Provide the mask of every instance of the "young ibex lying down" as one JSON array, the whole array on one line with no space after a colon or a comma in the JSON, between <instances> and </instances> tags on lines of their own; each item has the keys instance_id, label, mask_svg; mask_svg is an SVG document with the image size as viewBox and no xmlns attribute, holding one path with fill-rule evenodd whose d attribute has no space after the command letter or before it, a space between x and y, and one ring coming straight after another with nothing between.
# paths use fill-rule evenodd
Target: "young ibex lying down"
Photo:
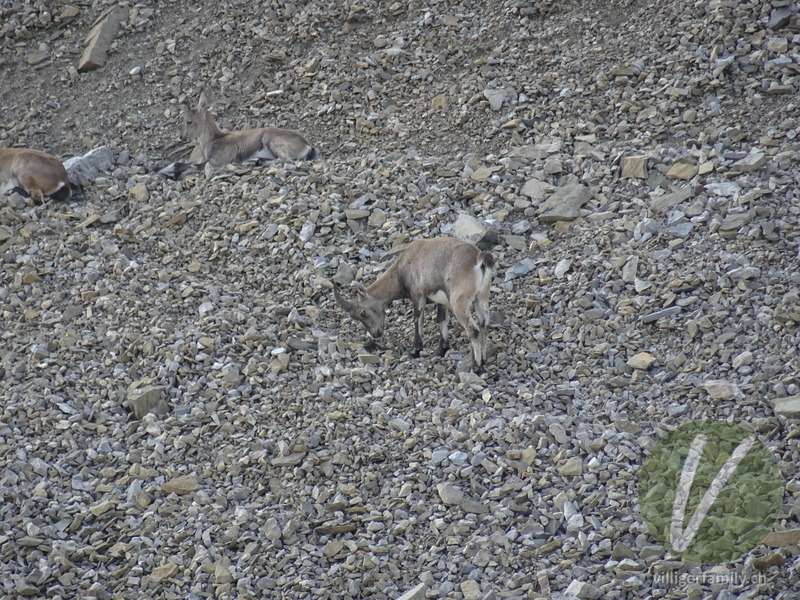
<instances>
[{"instance_id":1,"label":"young ibex lying down","mask_svg":"<svg viewBox=\"0 0 800 600\"><path fill-rule=\"evenodd\" d=\"M71 198L71 185L66 171L60 160L53 156L41 151L23 148L1 148L0 153L0 193L10 194L16 192L24 196L32 198L36 203L42 203L45 195L58 200L65 200Z\"/></svg>"},{"instance_id":2,"label":"young ibex lying down","mask_svg":"<svg viewBox=\"0 0 800 600\"><path fill-rule=\"evenodd\" d=\"M334 293L337 303L353 318L364 324L371 337L378 338L383 334L386 307L395 300L408 298L412 303L415 329L412 356L418 357L422 347L422 315L426 302L430 300L438 304L437 321L440 332L439 356L443 356L449 348L448 333L448 308L453 311L457 320L463 327L471 343L473 361L477 372L481 372L486 356L486 331L489 321L488 298L493 275L494 259L490 252L481 250L472 244L445 237L413 241L378 279L367 288L356 282L358 296L353 302L343 298L335 286ZM477 317L477 323L470 312L473 306Z\"/></svg>"},{"instance_id":3,"label":"young ibex lying down","mask_svg":"<svg viewBox=\"0 0 800 600\"><path fill-rule=\"evenodd\" d=\"M176 162L160 170L160 174L177 179L182 173L191 168L205 167L206 176L210 176L213 170L231 163L238 163L250 160L309 160L316 157L316 150L299 131L271 127L228 132L221 130L207 109L207 99L204 93L200 97L197 108L183 108L182 113L183 117L182 138L196 141L200 152L199 160L184 163Z\"/></svg>"}]
</instances>

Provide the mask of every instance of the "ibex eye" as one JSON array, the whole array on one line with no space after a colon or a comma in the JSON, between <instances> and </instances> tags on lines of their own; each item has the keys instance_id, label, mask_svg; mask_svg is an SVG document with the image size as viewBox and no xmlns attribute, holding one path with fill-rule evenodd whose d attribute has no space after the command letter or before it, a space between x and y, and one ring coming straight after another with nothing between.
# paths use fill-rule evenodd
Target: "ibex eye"
<instances>
[{"instance_id":1,"label":"ibex eye","mask_svg":"<svg viewBox=\"0 0 800 600\"><path fill-rule=\"evenodd\" d=\"M360 313L360 317L362 318L366 318L367 316L367 314L365 310L362 310Z\"/></svg>"}]
</instances>

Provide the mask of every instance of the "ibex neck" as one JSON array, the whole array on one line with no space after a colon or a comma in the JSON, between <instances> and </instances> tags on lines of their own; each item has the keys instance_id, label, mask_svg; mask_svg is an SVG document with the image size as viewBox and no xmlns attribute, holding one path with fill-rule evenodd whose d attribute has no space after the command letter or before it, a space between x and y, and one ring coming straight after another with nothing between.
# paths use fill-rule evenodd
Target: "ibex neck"
<instances>
[{"instance_id":1,"label":"ibex neck","mask_svg":"<svg viewBox=\"0 0 800 600\"><path fill-rule=\"evenodd\" d=\"M387 304L395 300L407 297L407 293L406 286L402 283L394 264L384 273L372 284L366 289L370 296Z\"/></svg>"},{"instance_id":2,"label":"ibex neck","mask_svg":"<svg viewBox=\"0 0 800 600\"><path fill-rule=\"evenodd\" d=\"M199 144L203 147L209 144L214 140L224 135L224 131L220 130L210 113L206 112L204 120L204 125L198 137Z\"/></svg>"}]
</instances>

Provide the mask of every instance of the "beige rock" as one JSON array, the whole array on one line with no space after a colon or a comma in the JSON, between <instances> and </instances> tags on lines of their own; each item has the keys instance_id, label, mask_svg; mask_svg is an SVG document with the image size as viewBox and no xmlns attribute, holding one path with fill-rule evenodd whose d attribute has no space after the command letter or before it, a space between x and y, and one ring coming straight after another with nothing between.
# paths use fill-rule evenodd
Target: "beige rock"
<instances>
[{"instance_id":1,"label":"beige rock","mask_svg":"<svg viewBox=\"0 0 800 600\"><path fill-rule=\"evenodd\" d=\"M140 382L135 382L128 388L127 395L127 399L129 407L137 419L141 419L147 414L151 412L158 415L163 416L169 411L169 407L166 401L166 386L152 385L146 385L139 387Z\"/></svg>"},{"instance_id":2,"label":"beige rock","mask_svg":"<svg viewBox=\"0 0 800 600\"><path fill-rule=\"evenodd\" d=\"M285 456L279 456L271 460L271 464L274 466L281 467L296 466L303 462L308 452L302 451L304 452L293 452Z\"/></svg>"},{"instance_id":3,"label":"beige rock","mask_svg":"<svg viewBox=\"0 0 800 600\"><path fill-rule=\"evenodd\" d=\"M714 170L714 161L704 161L699 165L698 170L698 174L702 175L710 173Z\"/></svg>"},{"instance_id":4,"label":"beige rock","mask_svg":"<svg viewBox=\"0 0 800 600\"><path fill-rule=\"evenodd\" d=\"M149 193L144 183L143 182L139 182L132 187L130 191L130 195L136 202L141 203L146 203L149 199Z\"/></svg>"},{"instance_id":5,"label":"beige rock","mask_svg":"<svg viewBox=\"0 0 800 600\"><path fill-rule=\"evenodd\" d=\"M652 211L659 214L667 212L672 207L681 203L690 198L693 194L692 187L687 185L677 191L654 198L651 202L651 207Z\"/></svg>"},{"instance_id":6,"label":"beige rock","mask_svg":"<svg viewBox=\"0 0 800 600\"><path fill-rule=\"evenodd\" d=\"M162 581L170 578L177 574L180 569L178 565L169 562L154 569L151 573L150 578L156 581Z\"/></svg>"},{"instance_id":7,"label":"beige rock","mask_svg":"<svg viewBox=\"0 0 800 600\"><path fill-rule=\"evenodd\" d=\"M121 22L127 18L128 8L119 5L113 7L98 20L87 37L84 52L78 64L78 72L86 72L103 67L106 63L108 50L113 40L118 34Z\"/></svg>"},{"instance_id":8,"label":"beige rock","mask_svg":"<svg viewBox=\"0 0 800 600\"><path fill-rule=\"evenodd\" d=\"M699 170L698 165L684 162L676 162L669 170L665 176L669 179L675 179L688 180L697 175Z\"/></svg>"},{"instance_id":9,"label":"beige rock","mask_svg":"<svg viewBox=\"0 0 800 600\"><path fill-rule=\"evenodd\" d=\"M640 352L633 356L627 361L627 365L633 369L646 370L650 368L655 361L656 357L646 352Z\"/></svg>"},{"instance_id":10,"label":"beige rock","mask_svg":"<svg viewBox=\"0 0 800 600\"><path fill-rule=\"evenodd\" d=\"M214 578L216 583L221 584L229 583L233 581L233 576L230 571L230 559L227 557L223 557L214 563Z\"/></svg>"},{"instance_id":11,"label":"beige rock","mask_svg":"<svg viewBox=\"0 0 800 600\"><path fill-rule=\"evenodd\" d=\"M800 546L800 529L790 529L792 530L774 531L767 535L763 542L765 545L775 547Z\"/></svg>"},{"instance_id":12,"label":"beige rock","mask_svg":"<svg viewBox=\"0 0 800 600\"><path fill-rule=\"evenodd\" d=\"M580 457L571 457L558 469L559 474L566 477L572 477L581 475L583 464Z\"/></svg>"},{"instance_id":13,"label":"beige rock","mask_svg":"<svg viewBox=\"0 0 800 600\"><path fill-rule=\"evenodd\" d=\"M380 362L380 358L374 354L366 353L360 353L358 356L359 361L364 365L377 364Z\"/></svg>"},{"instance_id":14,"label":"beige rock","mask_svg":"<svg viewBox=\"0 0 800 600\"><path fill-rule=\"evenodd\" d=\"M185 223L188 217L188 213L182 211L163 222L162 227L166 229L170 228L176 225Z\"/></svg>"},{"instance_id":15,"label":"beige rock","mask_svg":"<svg viewBox=\"0 0 800 600\"><path fill-rule=\"evenodd\" d=\"M520 193L534 200L542 200L554 191L553 185L539 179L534 178L527 181L523 186Z\"/></svg>"},{"instance_id":16,"label":"beige rock","mask_svg":"<svg viewBox=\"0 0 800 600\"><path fill-rule=\"evenodd\" d=\"M188 494L199 489L199 483L194 475L183 475L172 479L161 485L161 490L167 493L174 493L180 495Z\"/></svg>"},{"instance_id":17,"label":"beige rock","mask_svg":"<svg viewBox=\"0 0 800 600\"><path fill-rule=\"evenodd\" d=\"M646 179L648 176L647 164L650 156L644 155L638 155L623 158L621 161L621 178L633 178Z\"/></svg>"},{"instance_id":18,"label":"beige rock","mask_svg":"<svg viewBox=\"0 0 800 600\"><path fill-rule=\"evenodd\" d=\"M464 596L465 600L479 600L481 597L481 592L480 587L477 581L473 580L466 580L460 584L460 588Z\"/></svg>"},{"instance_id":19,"label":"beige rock","mask_svg":"<svg viewBox=\"0 0 800 600\"><path fill-rule=\"evenodd\" d=\"M767 163L768 159L767 155L763 152L753 152L735 163L731 167L731 171L734 173L742 173L755 171L761 168Z\"/></svg>"},{"instance_id":20,"label":"beige rock","mask_svg":"<svg viewBox=\"0 0 800 600\"><path fill-rule=\"evenodd\" d=\"M344 546L344 542L340 540L329 540L323 548L323 554L329 558L332 558L338 554L342 550Z\"/></svg>"},{"instance_id":21,"label":"beige rock","mask_svg":"<svg viewBox=\"0 0 800 600\"><path fill-rule=\"evenodd\" d=\"M768 51L781 54L788 52L788 39L784 37L771 37L766 40L765 46Z\"/></svg>"},{"instance_id":22,"label":"beige rock","mask_svg":"<svg viewBox=\"0 0 800 600\"><path fill-rule=\"evenodd\" d=\"M706 390L706 391L712 399L719 400L730 400L743 398L744 395L736 384L723 380L709 380L699 386Z\"/></svg>"},{"instance_id":23,"label":"beige rock","mask_svg":"<svg viewBox=\"0 0 800 600\"><path fill-rule=\"evenodd\" d=\"M39 49L31 52L26 55L25 59L27 64L31 66L36 66L41 64L45 62L50 58L50 54L45 50Z\"/></svg>"},{"instance_id":24,"label":"beige rock","mask_svg":"<svg viewBox=\"0 0 800 600\"><path fill-rule=\"evenodd\" d=\"M99 516L111 510L116 506L116 502L109 500L105 500L107 501L102 501L90 507L89 510L94 516Z\"/></svg>"}]
</instances>

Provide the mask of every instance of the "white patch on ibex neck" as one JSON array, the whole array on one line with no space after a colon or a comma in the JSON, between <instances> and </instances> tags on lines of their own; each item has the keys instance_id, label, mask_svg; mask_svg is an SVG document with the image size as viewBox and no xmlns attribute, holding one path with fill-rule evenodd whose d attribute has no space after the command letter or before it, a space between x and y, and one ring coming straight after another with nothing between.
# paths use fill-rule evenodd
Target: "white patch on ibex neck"
<instances>
[{"instance_id":1,"label":"white patch on ibex neck","mask_svg":"<svg viewBox=\"0 0 800 600\"><path fill-rule=\"evenodd\" d=\"M0 196L7 194L10 190L14 188L19 187L19 181L14 177L12 177L4 182L0 182Z\"/></svg>"}]
</instances>

